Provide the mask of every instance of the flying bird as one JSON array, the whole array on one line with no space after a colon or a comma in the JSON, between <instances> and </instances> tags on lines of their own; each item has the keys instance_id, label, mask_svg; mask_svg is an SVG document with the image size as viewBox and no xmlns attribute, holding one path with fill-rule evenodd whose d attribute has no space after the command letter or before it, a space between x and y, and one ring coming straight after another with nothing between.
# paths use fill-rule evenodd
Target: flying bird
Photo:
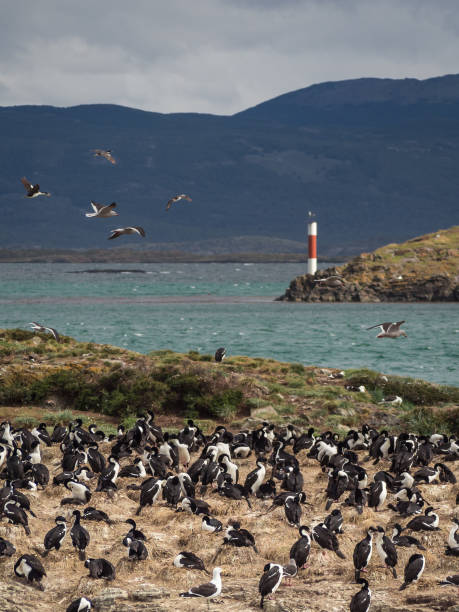
<instances>
[{"instance_id":1,"label":"flying bird","mask_svg":"<svg viewBox=\"0 0 459 612\"><path fill-rule=\"evenodd\" d=\"M43 326L35 322L31 322L30 324L32 327L33 331L44 332L48 331L49 332L53 335L54 339L58 342L60 342L60 337L58 333L54 328Z\"/></svg>"},{"instance_id":2,"label":"flying bird","mask_svg":"<svg viewBox=\"0 0 459 612\"><path fill-rule=\"evenodd\" d=\"M108 161L113 164L116 164L116 161L112 155L112 151L110 150L94 149L93 152L94 152L94 156L98 157L102 157L106 159Z\"/></svg>"},{"instance_id":3,"label":"flying bird","mask_svg":"<svg viewBox=\"0 0 459 612\"><path fill-rule=\"evenodd\" d=\"M26 178L27 177L23 177L20 179L24 186L26 190L26 197L30 198L34 198L39 196L41 195L50 197L48 196L52 195L48 192L40 191L40 187L39 184L32 185Z\"/></svg>"},{"instance_id":4,"label":"flying bird","mask_svg":"<svg viewBox=\"0 0 459 612\"><path fill-rule=\"evenodd\" d=\"M94 211L93 213L85 213L85 217L94 217L107 218L113 216L118 216L118 213L113 210L116 206L115 201L108 205L103 205L93 201L90 202L90 203Z\"/></svg>"},{"instance_id":5,"label":"flying bird","mask_svg":"<svg viewBox=\"0 0 459 612\"><path fill-rule=\"evenodd\" d=\"M110 240L126 234L137 234L142 237L145 237L145 232L143 228L139 226L129 226L131 227L120 228L113 230L111 230L111 234L108 239Z\"/></svg>"},{"instance_id":6,"label":"flying bird","mask_svg":"<svg viewBox=\"0 0 459 612\"><path fill-rule=\"evenodd\" d=\"M375 325L366 329L368 330L380 327L382 331L375 338L397 338L402 336L407 337L407 335L404 331L400 329L401 325L406 321L401 321L397 322L387 322L380 324Z\"/></svg>"},{"instance_id":7,"label":"flying bird","mask_svg":"<svg viewBox=\"0 0 459 612\"><path fill-rule=\"evenodd\" d=\"M166 207L166 211L170 209L172 205L173 204L183 199L191 202L192 198L185 194L181 194L171 198L167 203Z\"/></svg>"}]
</instances>

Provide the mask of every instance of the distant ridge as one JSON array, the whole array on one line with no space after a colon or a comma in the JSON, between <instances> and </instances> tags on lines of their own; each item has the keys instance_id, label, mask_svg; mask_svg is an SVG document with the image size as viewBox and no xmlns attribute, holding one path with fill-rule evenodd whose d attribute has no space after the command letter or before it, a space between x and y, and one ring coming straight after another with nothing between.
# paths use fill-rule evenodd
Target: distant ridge
<instances>
[{"instance_id":1,"label":"distant ridge","mask_svg":"<svg viewBox=\"0 0 459 612\"><path fill-rule=\"evenodd\" d=\"M421 80L411 79L394 80L368 78L320 84L290 92L229 117L188 113L169 115L105 104L58 108L50 106L0 107L0 164L0 243L2 247L83 248L108 248L106 237L112 226L110 220L88 220L83 216L91 200L118 203L119 222L144 226L149 244L215 241L215 250L239 237L255 237L305 243L307 210L316 212L319 225L319 256L370 250L388 242L399 241L458 223L459 163L459 74ZM25 202L19 178L24 175L53 192L47 203ZM176 193L190 193L194 202L165 213L165 203ZM105 147L112 149L119 163L115 167L93 158L90 150ZM260 248L255 239L249 250ZM133 246L132 240L126 237L124 245Z\"/></svg>"}]
</instances>

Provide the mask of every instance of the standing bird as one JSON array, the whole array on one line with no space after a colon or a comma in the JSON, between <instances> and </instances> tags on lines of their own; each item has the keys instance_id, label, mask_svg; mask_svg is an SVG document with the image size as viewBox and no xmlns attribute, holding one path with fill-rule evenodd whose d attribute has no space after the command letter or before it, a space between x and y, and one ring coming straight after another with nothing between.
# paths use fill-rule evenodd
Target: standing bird
<instances>
[{"instance_id":1,"label":"standing bird","mask_svg":"<svg viewBox=\"0 0 459 612\"><path fill-rule=\"evenodd\" d=\"M226 348L222 347L220 347L216 350L214 358L216 362L222 362L223 360L226 356Z\"/></svg>"},{"instance_id":2,"label":"standing bird","mask_svg":"<svg viewBox=\"0 0 459 612\"><path fill-rule=\"evenodd\" d=\"M385 564L387 568L391 570L394 578L397 578L397 575L395 567L397 563L398 559L397 551L394 544L392 542L385 534L384 527L378 526L376 532L376 548L381 559Z\"/></svg>"},{"instance_id":3,"label":"standing bird","mask_svg":"<svg viewBox=\"0 0 459 612\"><path fill-rule=\"evenodd\" d=\"M269 563L264 568L264 572L260 579L258 588L261 596L260 607L263 609L265 597L269 597L278 589L283 577L283 569L282 565Z\"/></svg>"},{"instance_id":4,"label":"standing bird","mask_svg":"<svg viewBox=\"0 0 459 612\"><path fill-rule=\"evenodd\" d=\"M19 577L25 577L29 583L35 582L40 591L44 591L44 587L41 582L42 578L46 576L46 572L40 560L35 555L23 554L16 562L14 566L14 572Z\"/></svg>"},{"instance_id":5,"label":"standing bird","mask_svg":"<svg viewBox=\"0 0 459 612\"><path fill-rule=\"evenodd\" d=\"M192 587L186 592L180 593L180 597L197 597L210 598L217 597L220 595L222 587L221 576L221 568L215 567L213 571L212 578L210 582L200 585L196 587Z\"/></svg>"},{"instance_id":6,"label":"standing bird","mask_svg":"<svg viewBox=\"0 0 459 612\"><path fill-rule=\"evenodd\" d=\"M365 571L370 561L372 554L373 538L373 534L375 530L372 526L368 528L366 537L354 546L353 559L355 570L355 581L359 582L361 571Z\"/></svg>"},{"instance_id":7,"label":"standing bird","mask_svg":"<svg viewBox=\"0 0 459 612\"><path fill-rule=\"evenodd\" d=\"M369 327L367 330L373 329L379 327L381 328L381 332L375 338L390 338L407 337L406 332L400 329L401 325L406 321L400 321L398 322L387 322Z\"/></svg>"},{"instance_id":8,"label":"standing bird","mask_svg":"<svg viewBox=\"0 0 459 612\"><path fill-rule=\"evenodd\" d=\"M135 234L145 238L145 232L143 228L139 226L129 226L129 227L114 229L116 230L111 230L111 234L108 239L114 239L122 235Z\"/></svg>"},{"instance_id":9,"label":"standing bird","mask_svg":"<svg viewBox=\"0 0 459 612\"><path fill-rule=\"evenodd\" d=\"M40 196L45 196L49 197L51 194L48 192L44 192L40 191L40 187L39 184L32 185L26 178L27 177L23 177L20 179L26 190L26 197L30 198L34 198Z\"/></svg>"},{"instance_id":10,"label":"standing bird","mask_svg":"<svg viewBox=\"0 0 459 612\"><path fill-rule=\"evenodd\" d=\"M370 485L368 497L368 506L373 507L375 511L379 511L382 507L387 496L387 485L384 480L380 480L374 482Z\"/></svg>"},{"instance_id":11,"label":"standing bird","mask_svg":"<svg viewBox=\"0 0 459 612\"><path fill-rule=\"evenodd\" d=\"M421 554L413 554L410 558L404 570L404 582L401 586L399 590L404 590L408 586L413 583L418 581L422 574L424 570L425 566L425 557Z\"/></svg>"},{"instance_id":12,"label":"standing bird","mask_svg":"<svg viewBox=\"0 0 459 612\"><path fill-rule=\"evenodd\" d=\"M295 527L299 527L300 522L302 513L302 509L300 503L300 499L299 494L291 497L287 497L284 505L284 509L288 524Z\"/></svg>"},{"instance_id":13,"label":"standing bird","mask_svg":"<svg viewBox=\"0 0 459 612\"><path fill-rule=\"evenodd\" d=\"M172 205L173 204L181 200L186 200L191 202L192 198L185 194L181 194L171 198L167 203L166 207L166 211L170 209Z\"/></svg>"},{"instance_id":14,"label":"standing bird","mask_svg":"<svg viewBox=\"0 0 459 612\"><path fill-rule=\"evenodd\" d=\"M144 541L147 539L143 532L137 529L136 526L136 522L132 519L128 519L124 522L131 525L131 529L128 532L125 537L129 537L133 539Z\"/></svg>"},{"instance_id":15,"label":"standing bird","mask_svg":"<svg viewBox=\"0 0 459 612\"><path fill-rule=\"evenodd\" d=\"M57 551L59 550L67 531L66 520L63 516L57 516L55 519L56 526L47 532L44 538L44 547L45 549L41 556L46 556L53 548Z\"/></svg>"},{"instance_id":16,"label":"standing bird","mask_svg":"<svg viewBox=\"0 0 459 612\"><path fill-rule=\"evenodd\" d=\"M93 201L89 201L92 207L94 212L90 213L85 213L85 216L89 218L96 217L102 218L106 218L114 216L118 216L118 214L114 209L116 205L115 201L108 205L103 205Z\"/></svg>"},{"instance_id":17,"label":"standing bird","mask_svg":"<svg viewBox=\"0 0 459 612\"><path fill-rule=\"evenodd\" d=\"M72 602L67 608L65 612L89 612L92 608L92 601L85 597L80 597Z\"/></svg>"},{"instance_id":18,"label":"standing bird","mask_svg":"<svg viewBox=\"0 0 459 612\"><path fill-rule=\"evenodd\" d=\"M357 582L364 585L361 590L354 594L351 600L350 605L350 612L368 612L370 608L371 602L371 593L368 581L362 578L358 578Z\"/></svg>"},{"instance_id":19,"label":"standing bird","mask_svg":"<svg viewBox=\"0 0 459 612\"><path fill-rule=\"evenodd\" d=\"M38 332L49 332L53 335L54 339L58 342L60 342L60 338L58 332L53 328L44 326L39 324L35 322L31 322L30 325L32 326L32 330Z\"/></svg>"},{"instance_id":20,"label":"standing bird","mask_svg":"<svg viewBox=\"0 0 459 612\"><path fill-rule=\"evenodd\" d=\"M298 568L304 569L310 553L311 542L311 538L309 534L309 527L305 526L300 526L299 529L300 537L292 546L290 550L289 557L290 559L294 559Z\"/></svg>"},{"instance_id":21,"label":"standing bird","mask_svg":"<svg viewBox=\"0 0 459 612\"><path fill-rule=\"evenodd\" d=\"M449 550L459 551L459 518L452 518L453 525L449 532L447 545Z\"/></svg>"},{"instance_id":22,"label":"standing bird","mask_svg":"<svg viewBox=\"0 0 459 612\"><path fill-rule=\"evenodd\" d=\"M90 541L90 536L88 532L85 528L80 525L80 520L81 516L80 511L74 509L73 513L74 519L74 523L70 531L72 541L72 545L78 550L80 560L85 560L86 556L85 550L88 545Z\"/></svg>"},{"instance_id":23,"label":"standing bird","mask_svg":"<svg viewBox=\"0 0 459 612\"><path fill-rule=\"evenodd\" d=\"M116 164L116 161L112 155L112 151L110 150L95 149L93 150L95 158L96 157L100 157L104 158L108 161L113 164Z\"/></svg>"}]
</instances>

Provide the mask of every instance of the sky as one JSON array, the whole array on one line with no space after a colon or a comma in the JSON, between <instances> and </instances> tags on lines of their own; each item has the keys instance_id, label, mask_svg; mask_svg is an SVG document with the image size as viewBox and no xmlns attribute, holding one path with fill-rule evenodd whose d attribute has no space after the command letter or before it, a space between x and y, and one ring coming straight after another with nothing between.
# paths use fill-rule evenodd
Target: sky
<instances>
[{"instance_id":1,"label":"sky","mask_svg":"<svg viewBox=\"0 0 459 612\"><path fill-rule=\"evenodd\" d=\"M96 103L113 103L162 113L189 112L232 114L284 93L321 82L363 77L424 78L459 72L459 0L70 0L0 0L0 105L45 104L61 106Z\"/></svg>"}]
</instances>

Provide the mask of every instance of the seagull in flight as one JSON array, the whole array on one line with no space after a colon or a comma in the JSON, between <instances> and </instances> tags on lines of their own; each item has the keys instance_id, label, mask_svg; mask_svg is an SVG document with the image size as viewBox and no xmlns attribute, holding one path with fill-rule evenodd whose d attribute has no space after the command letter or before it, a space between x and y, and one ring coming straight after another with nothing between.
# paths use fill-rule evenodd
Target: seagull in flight
<instances>
[{"instance_id":1,"label":"seagull in flight","mask_svg":"<svg viewBox=\"0 0 459 612\"><path fill-rule=\"evenodd\" d=\"M54 339L58 342L60 342L60 337L58 333L54 328L43 326L36 322L31 322L30 324L32 327L33 331L44 332L49 332L53 335Z\"/></svg>"},{"instance_id":2,"label":"seagull in flight","mask_svg":"<svg viewBox=\"0 0 459 612\"><path fill-rule=\"evenodd\" d=\"M166 207L166 211L169 210L173 203L177 202L183 199L191 202L192 198L185 194L181 194L171 198L167 203Z\"/></svg>"},{"instance_id":3,"label":"seagull in flight","mask_svg":"<svg viewBox=\"0 0 459 612\"><path fill-rule=\"evenodd\" d=\"M145 232L143 228L139 226L129 226L131 227L120 228L113 230L111 230L111 234L108 239L110 240L118 237L125 234L137 234L142 237L145 237Z\"/></svg>"},{"instance_id":4,"label":"seagull in flight","mask_svg":"<svg viewBox=\"0 0 459 612\"><path fill-rule=\"evenodd\" d=\"M110 150L94 149L93 152L94 152L94 156L98 157L102 157L113 164L117 164L115 159L112 155L112 151Z\"/></svg>"},{"instance_id":5,"label":"seagull in flight","mask_svg":"<svg viewBox=\"0 0 459 612\"><path fill-rule=\"evenodd\" d=\"M407 337L406 332L400 329L401 325L406 321L400 321L398 322L387 322L369 327L367 330L373 329L379 327L381 328L381 332L375 338L397 338L402 336Z\"/></svg>"},{"instance_id":6,"label":"seagull in flight","mask_svg":"<svg viewBox=\"0 0 459 612\"><path fill-rule=\"evenodd\" d=\"M40 195L49 197L51 194L48 192L40 191L40 187L39 184L32 185L25 176L20 179L23 184L26 190L26 197L30 198L34 198L40 196Z\"/></svg>"},{"instance_id":7,"label":"seagull in flight","mask_svg":"<svg viewBox=\"0 0 459 612\"><path fill-rule=\"evenodd\" d=\"M105 218L118 215L119 214L113 210L116 206L115 201L108 205L103 205L93 201L90 202L90 203L94 211L93 213L85 213L85 217L98 217Z\"/></svg>"}]
</instances>

